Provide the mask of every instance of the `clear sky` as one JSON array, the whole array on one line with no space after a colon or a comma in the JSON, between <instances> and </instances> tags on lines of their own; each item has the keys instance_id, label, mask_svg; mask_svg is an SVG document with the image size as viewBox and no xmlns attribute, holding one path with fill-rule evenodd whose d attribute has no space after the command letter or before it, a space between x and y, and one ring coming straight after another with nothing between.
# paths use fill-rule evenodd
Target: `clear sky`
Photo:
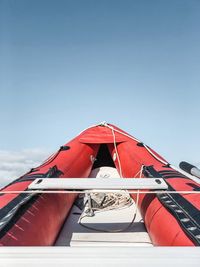
<instances>
[{"instance_id":1,"label":"clear sky","mask_svg":"<svg viewBox=\"0 0 200 267\"><path fill-rule=\"evenodd\" d=\"M200 125L199 121L200 105L200 0L170 0L166 1L156 0L95 0L28 0L0 0L0 120L1 124L0 137L0 149L7 155L13 151L35 150L53 151L80 132L84 128L104 120L122 128L152 147L169 161L177 165L182 160L187 160L193 163L200 163Z\"/></svg>"}]
</instances>

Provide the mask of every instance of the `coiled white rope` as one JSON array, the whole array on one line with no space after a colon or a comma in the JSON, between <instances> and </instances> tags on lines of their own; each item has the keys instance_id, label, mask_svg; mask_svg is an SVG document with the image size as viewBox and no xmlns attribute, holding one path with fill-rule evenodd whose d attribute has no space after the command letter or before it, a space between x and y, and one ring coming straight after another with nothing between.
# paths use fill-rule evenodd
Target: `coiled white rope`
<instances>
[{"instance_id":1,"label":"coiled white rope","mask_svg":"<svg viewBox=\"0 0 200 267\"><path fill-rule=\"evenodd\" d=\"M94 206L93 210L96 211L106 211L115 209L119 209L128 207L132 205L133 204L133 200L132 199L127 191L120 191L120 192L113 193L115 192L106 193L105 196L105 197L100 207L96 208ZM97 198L99 193L91 193L91 199L95 199L96 195L97 196Z\"/></svg>"},{"instance_id":2,"label":"coiled white rope","mask_svg":"<svg viewBox=\"0 0 200 267\"><path fill-rule=\"evenodd\" d=\"M111 210L122 209L130 207L134 203L132 199L128 193L129 196L126 196L126 198L124 198L124 194L123 193L117 197L116 192L114 195L110 195L108 196L112 199L106 204L106 207L102 207L102 209L92 209L95 215L96 212L103 212ZM83 212L79 219L79 224L83 227L87 229L99 232L104 232L113 233L122 232L128 229L134 222L136 218L138 209L139 197L139 190L137 190L136 200L135 204L135 208L133 214L133 218L131 222L124 228L112 230L104 229L99 229L94 227L90 227L82 223L83 218L88 217L88 216L87 212ZM113 204L109 206L109 202L114 202ZM116 201L116 200L120 202L118 204Z\"/></svg>"}]
</instances>

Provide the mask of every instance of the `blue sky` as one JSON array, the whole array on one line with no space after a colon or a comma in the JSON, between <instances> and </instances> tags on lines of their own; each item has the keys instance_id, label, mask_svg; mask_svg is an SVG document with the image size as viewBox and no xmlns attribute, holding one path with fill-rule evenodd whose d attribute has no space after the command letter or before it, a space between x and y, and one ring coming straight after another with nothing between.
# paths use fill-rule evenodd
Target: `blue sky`
<instances>
[{"instance_id":1,"label":"blue sky","mask_svg":"<svg viewBox=\"0 0 200 267\"><path fill-rule=\"evenodd\" d=\"M20 151L28 149L42 149L46 151L53 151L87 127L103 120L115 124L149 145L172 163L177 164L182 160L187 160L195 164L200 162L199 118L200 112L200 92L199 87L200 75L200 0L170 0L166 1L146 0L100 0L69 1L55 0L0 0L0 95L1 99L0 108L1 129L0 134L0 151Z\"/></svg>"}]
</instances>

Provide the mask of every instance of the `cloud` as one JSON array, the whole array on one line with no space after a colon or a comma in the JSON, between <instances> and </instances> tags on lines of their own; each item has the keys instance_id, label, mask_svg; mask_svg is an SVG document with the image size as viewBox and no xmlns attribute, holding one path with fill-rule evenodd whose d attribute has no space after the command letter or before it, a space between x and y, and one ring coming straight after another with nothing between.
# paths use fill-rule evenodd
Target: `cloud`
<instances>
[{"instance_id":1,"label":"cloud","mask_svg":"<svg viewBox=\"0 0 200 267\"><path fill-rule=\"evenodd\" d=\"M42 163L42 162L48 158L51 153L51 152L45 150L40 148L36 148L32 149L24 149L20 151L12 151L0 150L0 187L2 187L14 180L28 171L32 168L36 167Z\"/></svg>"}]
</instances>

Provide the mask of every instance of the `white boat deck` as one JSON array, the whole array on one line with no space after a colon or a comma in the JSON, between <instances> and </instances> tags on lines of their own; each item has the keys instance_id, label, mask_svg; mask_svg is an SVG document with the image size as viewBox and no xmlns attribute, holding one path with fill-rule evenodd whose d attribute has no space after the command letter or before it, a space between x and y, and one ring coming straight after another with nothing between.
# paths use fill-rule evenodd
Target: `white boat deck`
<instances>
[{"instance_id":1,"label":"white boat deck","mask_svg":"<svg viewBox=\"0 0 200 267\"><path fill-rule=\"evenodd\" d=\"M80 216L81 210L74 205L69 216L65 223L55 244L57 246L68 246L72 247L83 246L122 246L153 246L146 230L140 214L138 213L133 224L127 229L123 231L117 232L111 232L113 231L127 228L127 227L131 222L133 218L135 209L134 204L129 207L122 209L106 211L97 213L92 217L85 217L82 219L82 223L87 226L98 229L102 230L111 231L109 232L101 232L87 229L78 223Z\"/></svg>"},{"instance_id":2,"label":"white boat deck","mask_svg":"<svg viewBox=\"0 0 200 267\"><path fill-rule=\"evenodd\" d=\"M56 243L56 247L2 247L0 251L0 258L1 266L12 267L32 266L48 265L48 267L60 267L67 266L80 267L78 266L87 267L94 266L99 267L103 266L116 267L120 267L125 264L128 267L137 266L144 267L155 266L153 267L168 266L195 267L199 266L200 258L200 249L197 247L153 247L153 246L144 226L140 213L138 212L134 222L131 227L121 232L116 233L100 232L89 230L81 226L78 221L82 212L78 207L74 205L69 215L64 224ZM127 208L114 210L98 213L92 217L87 217L83 218L82 223L87 226L95 228L108 230L125 229L133 219L135 209L134 204ZM104 168L99 171L96 170L98 175L90 174L94 177L100 178L105 176L109 178L107 170ZM117 178L114 172L110 175Z\"/></svg>"},{"instance_id":3,"label":"white boat deck","mask_svg":"<svg viewBox=\"0 0 200 267\"><path fill-rule=\"evenodd\" d=\"M113 247L120 246L118 247L126 246L124 247L147 246L153 246L148 234L145 228L144 223L140 214L137 210L137 215L133 223L131 225L135 212L135 206L134 202L131 206L121 209L112 210L100 212L95 212L95 215L91 217L84 217L80 222L86 226L97 229L102 231L97 231L86 228L79 224L79 219L81 215L82 211L78 207L74 205L69 215L66 220L54 246L86 247L87 246L106 246ZM91 177L96 177L97 179L113 177L119 177L116 169L108 167L103 167L95 170L91 173ZM118 232L114 232L117 230Z\"/></svg>"}]
</instances>

